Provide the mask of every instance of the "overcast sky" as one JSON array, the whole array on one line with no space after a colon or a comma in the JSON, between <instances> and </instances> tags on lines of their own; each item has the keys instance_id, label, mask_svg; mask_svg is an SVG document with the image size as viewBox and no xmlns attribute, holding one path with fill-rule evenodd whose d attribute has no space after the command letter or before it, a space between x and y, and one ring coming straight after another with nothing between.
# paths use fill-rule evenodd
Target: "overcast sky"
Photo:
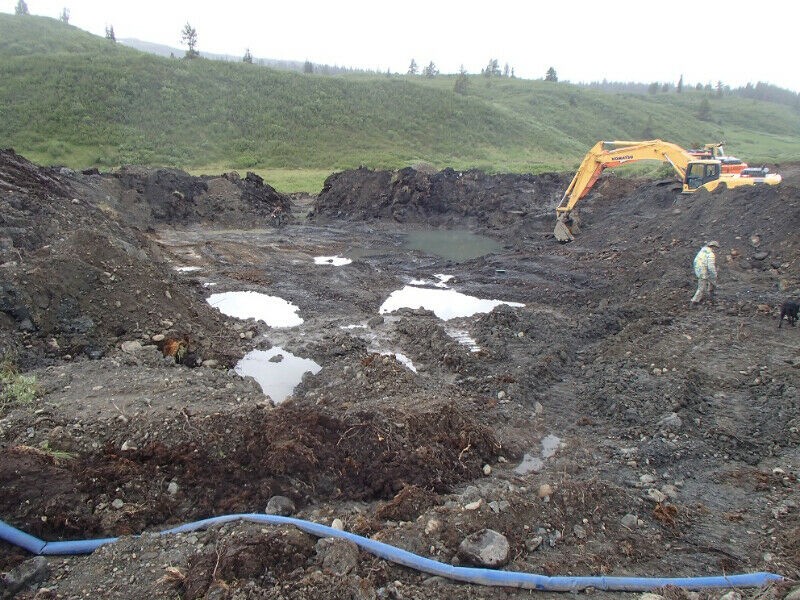
<instances>
[{"instance_id":1,"label":"overcast sky","mask_svg":"<svg viewBox=\"0 0 800 600\"><path fill-rule=\"evenodd\" d=\"M800 93L800 67L797 63L800 2L793 0L674 0L670 2L647 0L562 0L534 1L408 0L250 1L203 2L180 0L95 1L89 0L26 0L31 14L58 17L65 7L70 11L70 24L101 36L111 24L118 39L129 38L181 47L180 32L187 21L197 30L199 51L243 55L247 47L254 57L292 60L405 73L412 58L422 67L433 61L442 73L456 72L462 64L469 73L477 73L493 58L514 68L516 76L539 80L552 65L561 79L576 82L600 81L677 82L682 74L686 84L722 82L733 87L763 81ZM13 13L18 0L0 0L0 12Z\"/></svg>"}]
</instances>

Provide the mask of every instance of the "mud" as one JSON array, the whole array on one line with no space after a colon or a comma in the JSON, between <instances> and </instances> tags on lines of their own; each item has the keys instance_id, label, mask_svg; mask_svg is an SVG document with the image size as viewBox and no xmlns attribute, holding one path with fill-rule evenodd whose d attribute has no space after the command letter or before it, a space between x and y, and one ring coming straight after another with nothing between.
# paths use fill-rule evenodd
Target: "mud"
<instances>
[{"instance_id":1,"label":"mud","mask_svg":"<svg viewBox=\"0 0 800 600\"><path fill-rule=\"evenodd\" d=\"M740 590L743 597L783 599L800 575L800 512L798 508L800 331L778 326L779 305L800 295L798 167L783 165L784 185L681 196L670 183L606 177L579 206L581 230L573 244L561 245L552 238L553 212L570 174L490 175L478 172L378 172L362 169L333 174L317 197L281 195L253 174L192 177L177 170L128 167L105 174L36 166L10 150L0 153L0 335L4 367L36 378L36 399L27 403L4 397L0 409L0 514L5 521L45 539L124 536L87 557L49 557L43 579L18 591L18 598L527 598L531 593L457 584L387 563L344 542L320 541L293 528L237 523L190 534L154 535L158 531L216 514L262 512L274 495L291 499L295 516L328 525L338 518L344 528L447 563L459 564L459 543L480 529L494 529L510 542L507 569L555 575L686 576L759 571L778 572L790 581L761 590ZM445 285L466 295L525 304L444 322L425 308L378 315L389 294L416 280L436 281L436 274L452 276ZM232 369L249 350L274 347L315 360L323 369L306 375L288 400L274 399ZM213 292L253 291L280 297L299 307L302 325L281 328L225 316L205 301ZM498 241L500 250L460 262L404 247L408 232L440 229L469 229ZM692 258L705 239L719 239L720 288L714 302L692 308ZM31 559L24 551L0 543L0 569L10 571ZM314 258L366 249L345 266L315 265ZM669 598L719 598L724 591L661 590ZM292 216L282 227L271 218L277 206ZM531 470L516 470L526 454L538 458ZM461 343L451 330L466 332L478 348ZM394 357L407 356L416 372Z\"/></svg>"}]
</instances>

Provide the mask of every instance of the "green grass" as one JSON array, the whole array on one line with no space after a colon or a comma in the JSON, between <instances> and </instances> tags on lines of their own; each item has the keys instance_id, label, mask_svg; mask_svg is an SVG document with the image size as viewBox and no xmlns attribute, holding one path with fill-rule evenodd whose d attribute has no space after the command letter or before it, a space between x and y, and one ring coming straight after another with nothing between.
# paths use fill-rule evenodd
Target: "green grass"
<instances>
[{"instance_id":1,"label":"green grass","mask_svg":"<svg viewBox=\"0 0 800 600\"><path fill-rule=\"evenodd\" d=\"M800 160L800 120L797 110L789 106L693 91L650 96L607 93L562 83L470 76L466 95L453 93L454 75L431 78L357 74L342 76L304 75L241 63L161 58L115 44L52 18L0 14L0 141L37 163L109 169L125 164L178 167L196 173L217 174L228 170L255 171L281 191L318 191L330 172L361 166L396 169L422 162L441 168L479 168L489 172L535 172L574 169L588 149L599 139L645 139L645 133L684 145L725 140L729 152L753 163ZM698 108L705 97L711 104L710 120L698 120Z\"/></svg>"},{"instance_id":2,"label":"green grass","mask_svg":"<svg viewBox=\"0 0 800 600\"><path fill-rule=\"evenodd\" d=\"M6 358L0 361L0 414L4 413L8 408L19 405L30 404L35 399L37 390L35 377L20 374L13 362Z\"/></svg>"}]
</instances>

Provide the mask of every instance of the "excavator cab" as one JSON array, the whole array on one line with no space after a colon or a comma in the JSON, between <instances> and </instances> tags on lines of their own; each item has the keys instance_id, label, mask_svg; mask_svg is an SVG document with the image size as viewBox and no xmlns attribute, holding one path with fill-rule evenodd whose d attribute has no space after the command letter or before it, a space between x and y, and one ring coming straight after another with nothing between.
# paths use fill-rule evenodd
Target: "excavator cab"
<instances>
[{"instance_id":1,"label":"excavator cab","mask_svg":"<svg viewBox=\"0 0 800 600\"><path fill-rule=\"evenodd\" d=\"M710 181L716 180L720 178L720 174L721 162L713 160L695 161L689 162L686 171L684 193L691 193Z\"/></svg>"}]
</instances>

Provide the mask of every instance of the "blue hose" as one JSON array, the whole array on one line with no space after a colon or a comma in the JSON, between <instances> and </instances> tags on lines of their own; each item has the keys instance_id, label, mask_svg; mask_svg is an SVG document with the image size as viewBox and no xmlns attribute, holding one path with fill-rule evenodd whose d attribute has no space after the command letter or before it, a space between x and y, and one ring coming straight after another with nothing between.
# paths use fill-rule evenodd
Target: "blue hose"
<instances>
[{"instance_id":1,"label":"blue hose","mask_svg":"<svg viewBox=\"0 0 800 600\"><path fill-rule=\"evenodd\" d=\"M479 568L457 567L426 558L381 542L315 523L295 518L261 514L235 514L210 518L186 524L160 532L164 534L192 532L215 525L236 521L245 521L275 525L292 525L307 533L320 537L335 537L352 542L361 548L380 558L429 574L463 582L483 585L554 591L577 591L589 588L608 591L648 591L670 586L688 589L761 587L771 582L783 581L783 576L766 572L721 576L676 578L640 577L607 577L603 576L569 577L564 576L550 577L542 575ZM88 554L100 546L118 541L118 538L54 542L45 542L0 520L0 539L22 548L36 555Z\"/></svg>"}]
</instances>

